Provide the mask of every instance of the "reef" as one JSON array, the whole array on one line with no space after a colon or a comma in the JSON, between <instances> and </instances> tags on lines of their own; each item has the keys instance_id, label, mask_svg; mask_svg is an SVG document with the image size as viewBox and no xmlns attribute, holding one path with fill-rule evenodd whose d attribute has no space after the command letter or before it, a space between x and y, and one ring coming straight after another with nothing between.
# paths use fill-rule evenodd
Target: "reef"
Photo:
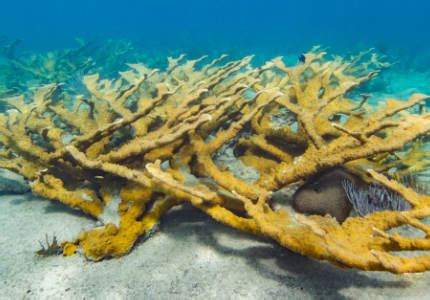
<instances>
[{"instance_id":1,"label":"reef","mask_svg":"<svg viewBox=\"0 0 430 300\"><path fill-rule=\"evenodd\" d=\"M27 92L30 87L38 86L55 82L64 83L67 92L62 95L67 98L71 94L86 93L85 88L82 84L82 77L86 74L101 73L107 76L113 76L127 63L141 61L151 65L158 64L159 55L155 55L150 50L142 48L138 43L127 40L90 40L76 39L76 47L47 51L47 52L28 50L22 45L20 40L8 39L0 36L0 97L11 95L16 95ZM172 55L170 51L165 54Z\"/></svg>"},{"instance_id":2,"label":"reef","mask_svg":"<svg viewBox=\"0 0 430 300\"><path fill-rule=\"evenodd\" d=\"M359 95L355 91L389 65L382 62L375 53L365 52L347 59L339 57L326 58L326 52L313 48L297 65L288 66L278 57L257 67L251 65L251 56L240 60L224 62L226 55L205 63L206 56L195 60L186 60L183 55L169 59L167 68L160 70L134 63L116 79L103 79L98 73L82 77L88 94L64 98L64 86L58 82L37 88L30 99L24 95L3 99L8 110L0 115L0 166L23 175L29 182L34 193L77 209L100 221L104 225L82 233L74 240L61 242L64 255L71 255L79 249L88 258L95 261L127 254L139 238L151 232L163 215L175 206L189 204L222 223L242 231L269 238L297 253L345 267L401 273L430 270L430 255L420 251L430 250L430 227L422 221L430 215L430 197L419 193L393 179L426 170L426 151L422 149L430 129L430 114L425 109L426 94L415 94L406 100L388 99L375 108L367 104L368 95ZM300 183L316 175L338 167L343 168L364 182L381 185L398 194L410 205L410 209L399 211L376 211L364 216L350 216L340 223L332 216L306 215L287 208L273 209L272 194L281 188ZM253 181L243 179L227 165L218 163L215 158L226 144L234 149L234 155L242 163L258 171L258 179ZM408 224L425 233L425 237L416 238L392 234L390 230ZM402 255L403 251L415 251L418 255L408 256ZM282 122L275 122L276 116L282 116Z\"/></svg>"}]
</instances>

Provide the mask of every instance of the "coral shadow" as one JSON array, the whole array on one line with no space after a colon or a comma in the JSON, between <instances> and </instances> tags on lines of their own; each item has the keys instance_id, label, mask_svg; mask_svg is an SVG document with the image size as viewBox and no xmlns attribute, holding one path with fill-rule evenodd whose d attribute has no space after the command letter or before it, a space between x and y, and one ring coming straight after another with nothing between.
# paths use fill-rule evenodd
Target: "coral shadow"
<instances>
[{"instance_id":1,"label":"coral shadow","mask_svg":"<svg viewBox=\"0 0 430 300\"><path fill-rule=\"evenodd\" d=\"M17 197L10 202L14 205L20 205L24 204L28 202L36 201L42 201L45 205L44 212L50 214L60 213L63 214L68 214L80 217L85 217L81 210L75 209L57 201L51 201L47 199L38 197L30 192L23 194L6 194L5 196L13 197Z\"/></svg>"},{"instance_id":2,"label":"coral shadow","mask_svg":"<svg viewBox=\"0 0 430 300\"><path fill-rule=\"evenodd\" d=\"M344 269L327 263L314 260L300 255L283 248L272 241L241 232L218 223L203 213L189 206L169 212L161 222L160 230L174 239L183 240L189 239L194 234L199 242L211 247L224 256L233 256L244 261L257 271L260 275L292 288L306 291L314 299L328 298L333 299L348 299L340 293L343 289L354 288L373 288L377 289L406 288L411 285L400 277L394 277L394 275L378 272L367 273L352 269ZM247 240L257 245L237 249L233 244L224 245L219 240L219 236L233 240L243 241Z\"/></svg>"}]
</instances>

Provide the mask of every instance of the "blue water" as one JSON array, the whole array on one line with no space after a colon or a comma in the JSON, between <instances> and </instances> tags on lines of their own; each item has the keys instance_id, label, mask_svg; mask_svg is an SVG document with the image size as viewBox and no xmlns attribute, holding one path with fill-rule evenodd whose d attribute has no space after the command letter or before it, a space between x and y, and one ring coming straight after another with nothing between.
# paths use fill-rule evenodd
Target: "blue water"
<instances>
[{"instance_id":1,"label":"blue water","mask_svg":"<svg viewBox=\"0 0 430 300\"><path fill-rule=\"evenodd\" d=\"M78 46L75 39L80 38L86 41L101 41L123 39L130 40L141 49L160 57L160 61L168 55L187 53L190 58L205 54L216 55L227 52L232 58L256 53L256 60L261 62L279 55L297 55L318 44L328 48L330 53L338 53L345 55L374 47L379 53L386 54L390 62L397 62L388 75L391 86L384 86L384 93L402 92L409 89L430 93L430 40L428 14L430 10L430 1L422 0L397 1L393 0L329 0L325 1L309 0L305 1L277 0L254 1L250 0L218 0L214 1L182 0L147 1L129 0L118 1L106 0L67 0L22 1L3 1L0 7L0 37L20 40L18 51L47 51Z\"/></svg>"},{"instance_id":2,"label":"blue water","mask_svg":"<svg viewBox=\"0 0 430 300\"><path fill-rule=\"evenodd\" d=\"M398 0L329 0L325 1L309 0L305 1L277 0L254 1L250 0L222 0L210 1L186 0L142 1L134 0L112 1L81 0L69 1L65 0L17 1L2 1L0 13L0 32L4 35L22 39L27 46L46 49L72 45L74 37L82 37L87 39L100 38L130 38L163 43L172 46L192 46L197 48L212 47L216 46L227 49L240 49L245 52L254 52L259 50L280 51L291 48L306 48L315 44L321 44L340 49L350 49L360 45L367 45L379 48L384 51L391 49L413 53L422 53L430 50L430 39L428 17L430 2L423 0L402 1Z\"/></svg>"}]
</instances>

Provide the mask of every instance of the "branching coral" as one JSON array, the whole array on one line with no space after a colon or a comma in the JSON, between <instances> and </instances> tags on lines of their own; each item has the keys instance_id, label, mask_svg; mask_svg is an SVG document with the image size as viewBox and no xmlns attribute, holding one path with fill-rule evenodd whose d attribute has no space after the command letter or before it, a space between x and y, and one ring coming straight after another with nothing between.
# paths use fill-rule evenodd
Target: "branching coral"
<instances>
[{"instance_id":1,"label":"branching coral","mask_svg":"<svg viewBox=\"0 0 430 300\"><path fill-rule=\"evenodd\" d=\"M183 56L169 59L167 70L154 70L140 64L133 64L115 80L101 79L98 74L84 77L83 81L90 95L77 97L73 107L55 99L59 84L47 85L37 91L30 103L21 97L7 99L10 110L0 116L0 166L23 174L31 183L33 192L79 209L106 224L81 234L73 241L62 243L64 254L73 254L79 246L88 258L95 260L126 254L139 237L150 231L162 215L174 206L188 202L220 222L241 230L271 238L283 246L299 253L340 265L368 270L384 270L398 273L430 270L430 255L410 257L395 256L391 251L430 250L430 227L419 221L430 215L430 197L418 194L381 174L400 166L402 155L395 154L427 134L430 129L430 115L422 110L415 114L408 109L422 104L428 97L417 93L406 101L390 99L375 111L366 105L367 96L360 101L348 99L349 92L372 78L387 65L380 62L374 54L364 53L347 60L337 57L331 60L325 59L325 53L316 50L304 55L303 63L288 68L279 57L257 68L250 65L251 57L222 64L224 56L203 65L203 58L185 61ZM271 206L272 192L339 165L368 181L375 181L400 194L411 206L411 210L374 212L363 217L349 217L341 225L331 216L307 216L284 209L274 210ZM217 164L214 158L223 145L236 140L237 156L242 162L257 169L261 175L256 182L248 182L237 177L228 167ZM408 224L426 232L426 238L412 238L389 234L386 230ZM288 121L274 126L271 116L283 111L288 115ZM403 166L413 165L413 156L409 155L410 161Z\"/></svg>"},{"instance_id":2,"label":"branching coral","mask_svg":"<svg viewBox=\"0 0 430 300\"><path fill-rule=\"evenodd\" d=\"M5 92L17 94L21 92L25 92L31 87L54 82L59 82L66 83L67 92L74 94L84 91L81 81L84 74L92 72L103 72L103 74L116 74L118 69L122 67L126 62L135 61L141 61L145 59L153 64L153 59L148 59L148 51L143 51L139 49L137 44L126 40L88 41L77 39L77 46L73 48L44 52L37 52L21 49L19 40L13 40L9 41L0 37L0 97L2 94L2 87L4 86ZM62 96L69 96L65 94ZM152 58L157 56L153 55Z\"/></svg>"}]
</instances>

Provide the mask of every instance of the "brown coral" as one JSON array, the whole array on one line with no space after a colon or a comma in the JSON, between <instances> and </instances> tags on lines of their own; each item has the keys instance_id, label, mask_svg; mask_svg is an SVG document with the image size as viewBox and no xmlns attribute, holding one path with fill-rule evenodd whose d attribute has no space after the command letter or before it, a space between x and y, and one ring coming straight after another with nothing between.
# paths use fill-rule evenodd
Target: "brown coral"
<instances>
[{"instance_id":1,"label":"brown coral","mask_svg":"<svg viewBox=\"0 0 430 300\"><path fill-rule=\"evenodd\" d=\"M52 96L59 85L48 85L36 91L33 102L27 103L22 96L7 100L12 109L0 116L0 166L21 173L29 180L35 193L79 209L103 222L105 226L83 233L73 241L62 243L66 254L74 253L79 246L88 258L95 260L127 253L138 238L152 229L162 215L172 207L187 202L224 224L273 239L283 246L299 253L348 267L395 272L418 272L430 269L430 256L403 257L394 255L389 251L414 250L430 250L430 228L419 220L430 215L430 202L427 196L420 195L372 170L387 172L403 162L395 153L430 131L430 115L421 110L417 115L407 110L422 103L428 96L416 94L406 101L390 99L375 112L366 106L366 96L359 102L348 99L348 92L374 77L384 66L374 54L364 53L349 60L338 58L326 60L323 52L315 50L305 55L304 64L288 67L278 57L258 68L250 66L250 57L220 65L225 55L199 68L195 66L205 58L185 61L183 56L169 60L168 68L163 71L150 69L143 65L134 64L116 80L100 79L98 74L85 77L84 83L91 94L89 98L79 97L70 106ZM412 206L412 210L378 212L362 217L350 217L340 224L330 216L306 216L283 209L273 210L270 205L272 191L341 165L366 180L375 180L402 195ZM241 161L259 170L260 178L251 183L238 178L227 168L220 168L212 158L228 142L237 138ZM387 229L409 224L425 232L426 238L411 238L387 234ZM274 127L270 117L283 108L288 110L290 122ZM246 135L241 134L248 123L251 127ZM406 167L414 161L410 155Z\"/></svg>"},{"instance_id":2,"label":"brown coral","mask_svg":"<svg viewBox=\"0 0 430 300\"><path fill-rule=\"evenodd\" d=\"M301 213L308 214L324 215L328 214L336 218L337 222L343 222L350 214L352 206L342 185L343 180L351 178L352 176L340 169L334 169L315 178L310 179L296 191L293 197L294 201L293 204L295 210Z\"/></svg>"}]
</instances>

